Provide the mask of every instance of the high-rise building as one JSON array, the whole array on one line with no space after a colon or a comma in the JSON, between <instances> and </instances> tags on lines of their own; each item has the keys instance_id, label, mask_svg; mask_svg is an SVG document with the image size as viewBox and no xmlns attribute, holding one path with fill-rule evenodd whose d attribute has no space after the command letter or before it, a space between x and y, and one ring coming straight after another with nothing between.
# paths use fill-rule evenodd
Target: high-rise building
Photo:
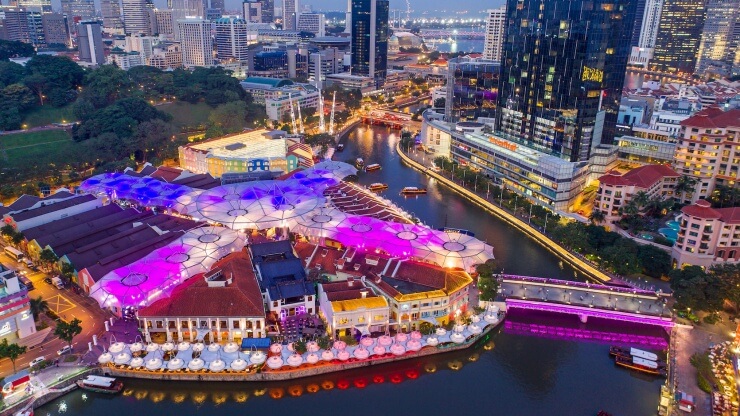
<instances>
[{"instance_id":1,"label":"high-rise building","mask_svg":"<svg viewBox=\"0 0 740 416\"><path fill-rule=\"evenodd\" d=\"M630 0L596 0L589 2L576 2L568 0L508 0L507 17L508 23L502 51L500 87L498 97L496 126L505 137L541 151L548 152L571 162L585 161L589 159L592 147L602 143L610 144L613 140L624 78L630 49L635 3Z\"/></svg>"},{"instance_id":2,"label":"high-rise building","mask_svg":"<svg viewBox=\"0 0 740 416\"><path fill-rule=\"evenodd\" d=\"M295 30L300 10L299 0L283 0L283 30Z\"/></svg>"},{"instance_id":3,"label":"high-rise building","mask_svg":"<svg viewBox=\"0 0 740 416\"><path fill-rule=\"evenodd\" d=\"M740 0L709 0L706 4L706 16L700 42L697 60L696 72L702 74L712 65L725 65L732 67L738 54L736 37L740 31Z\"/></svg>"},{"instance_id":4,"label":"high-rise building","mask_svg":"<svg viewBox=\"0 0 740 416\"><path fill-rule=\"evenodd\" d=\"M631 39L631 46L635 47L639 45L639 40L642 24L646 6L647 0L635 0L636 4L635 13L635 17Z\"/></svg>"},{"instance_id":5,"label":"high-rise building","mask_svg":"<svg viewBox=\"0 0 740 416\"><path fill-rule=\"evenodd\" d=\"M377 88L382 87L387 72L387 56L389 32L389 0L352 0L351 57L351 71L352 75L368 76L374 79Z\"/></svg>"},{"instance_id":6,"label":"high-rise building","mask_svg":"<svg viewBox=\"0 0 740 416\"><path fill-rule=\"evenodd\" d=\"M314 33L316 36L321 37L325 36L325 18L324 14L318 13L303 13L298 16L298 21L297 25L296 30Z\"/></svg>"},{"instance_id":7,"label":"high-rise building","mask_svg":"<svg viewBox=\"0 0 740 416\"><path fill-rule=\"evenodd\" d=\"M262 18L261 23L270 23L270 24L274 22L275 13L274 0L258 0L261 4L261 12Z\"/></svg>"},{"instance_id":8,"label":"high-rise building","mask_svg":"<svg viewBox=\"0 0 740 416\"><path fill-rule=\"evenodd\" d=\"M28 18L28 13L24 8L9 6L0 6L0 21L2 24L2 29L0 32L0 38L4 40L27 42L30 42Z\"/></svg>"},{"instance_id":9,"label":"high-rise building","mask_svg":"<svg viewBox=\"0 0 740 416\"><path fill-rule=\"evenodd\" d=\"M639 36L637 45L632 45L642 48L654 48L659 27L662 8L663 4L663 0L645 0L645 4L641 20L640 18ZM635 24L638 24L637 18Z\"/></svg>"},{"instance_id":10,"label":"high-rise building","mask_svg":"<svg viewBox=\"0 0 740 416\"><path fill-rule=\"evenodd\" d=\"M178 30L180 34L180 38L182 53L182 64L185 68L202 67L209 67L213 65L213 46L210 33L211 25L207 20L200 18L187 18L178 20Z\"/></svg>"},{"instance_id":11,"label":"high-rise building","mask_svg":"<svg viewBox=\"0 0 740 416\"><path fill-rule=\"evenodd\" d=\"M243 18L246 22L251 23L262 23L263 16L262 15L262 3L258 1L247 0L242 3Z\"/></svg>"},{"instance_id":12,"label":"high-rise building","mask_svg":"<svg viewBox=\"0 0 740 416\"><path fill-rule=\"evenodd\" d=\"M123 23L121 15L121 8L119 0L101 0L101 12L103 19L103 26L109 33L123 33Z\"/></svg>"},{"instance_id":13,"label":"high-rise building","mask_svg":"<svg viewBox=\"0 0 740 416\"><path fill-rule=\"evenodd\" d=\"M101 65L105 63L104 52L104 48L102 39L101 24L99 21L84 21L79 24L77 31L77 43L79 51L79 60L94 65Z\"/></svg>"},{"instance_id":14,"label":"high-rise building","mask_svg":"<svg viewBox=\"0 0 740 416\"><path fill-rule=\"evenodd\" d=\"M494 118L498 94L500 65L498 61L463 58L455 58L448 61L445 107L445 115L448 119L463 121L474 120L480 117Z\"/></svg>"},{"instance_id":15,"label":"high-rise building","mask_svg":"<svg viewBox=\"0 0 740 416\"><path fill-rule=\"evenodd\" d=\"M247 61L248 45L248 38L247 23L244 19L231 17L226 17L215 20L214 24L215 28L215 43L218 61L227 61L231 60L242 61Z\"/></svg>"},{"instance_id":16,"label":"high-rise building","mask_svg":"<svg viewBox=\"0 0 740 416\"><path fill-rule=\"evenodd\" d=\"M155 18L157 22L157 30L156 34L163 35L173 35L172 18L172 11L166 9L162 10L158 9L155 9Z\"/></svg>"},{"instance_id":17,"label":"high-rise building","mask_svg":"<svg viewBox=\"0 0 740 416\"><path fill-rule=\"evenodd\" d=\"M61 0L62 13L67 16L69 21L73 21L73 17L79 17L84 20L89 20L95 18L95 6L93 0Z\"/></svg>"},{"instance_id":18,"label":"high-rise building","mask_svg":"<svg viewBox=\"0 0 740 416\"><path fill-rule=\"evenodd\" d=\"M43 15L40 9L28 9L28 20L29 34L30 42L36 47L45 47L46 45L45 35L43 25Z\"/></svg>"},{"instance_id":19,"label":"high-rise building","mask_svg":"<svg viewBox=\"0 0 740 416\"><path fill-rule=\"evenodd\" d=\"M46 45L63 45L66 47L70 47L70 34L66 15L55 13L50 13L42 15L42 21Z\"/></svg>"},{"instance_id":20,"label":"high-rise building","mask_svg":"<svg viewBox=\"0 0 740 416\"><path fill-rule=\"evenodd\" d=\"M151 35L150 30L150 19L148 9L148 2L145 0L122 0L123 17L125 33L128 35L142 35L146 36Z\"/></svg>"},{"instance_id":21,"label":"high-rise building","mask_svg":"<svg viewBox=\"0 0 740 416\"><path fill-rule=\"evenodd\" d=\"M673 73L693 74L695 68L697 53L704 24L705 13L704 0L664 0L660 18L659 27L654 48L654 54L649 67L655 71Z\"/></svg>"},{"instance_id":22,"label":"high-rise building","mask_svg":"<svg viewBox=\"0 0 740 416\"><path fill-rule=\"evenodd\" d=\"M173 31L174 39L180 41L179 25L177 22L183 19L196 17L205 18L207 6L207 0L171 0L171 5L173 24Z\"/></svg>"},{"instance_id":23,"label":"high-rise building","mask_svg":"<svg viewBox=\"0 0 740 416\"><path fill-rule=\"evenodd\" d=\"M51 0L15 0L15 6L24 8L28 11L38 11L42 13L51 13L52 11Z\"/></svg>"},{"instance_id":24,"label":"high-rise building","mask_svg":"<svg viewBox=\"0 0 740 416\"><path fill-rule=\"evenodd\" d=\"M221 13L223 13L225 9L225 4L224 0L210 0L210 9L217 9L221 11Z\"/></svg>"},{"instance_id":25,"label":"high-rise building","mask_svg":"<svg viewBox=\"0 0 740 416\"><path fill-rule=\"evenodd\" d=\"M484 45L483 58L489 60L494 60L499 61L501 58L501 52L506 23L506 6L502 6L501 8L488 10L488 16L486 22L485 44Z\"/></svg>"}]
</instances>

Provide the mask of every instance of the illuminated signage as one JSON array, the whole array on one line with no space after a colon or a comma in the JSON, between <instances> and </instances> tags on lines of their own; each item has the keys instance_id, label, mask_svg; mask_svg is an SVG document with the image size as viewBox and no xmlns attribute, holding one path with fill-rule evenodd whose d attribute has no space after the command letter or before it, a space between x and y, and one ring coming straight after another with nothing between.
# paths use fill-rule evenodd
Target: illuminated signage
<instances>
[{"instance_id":1,"label":"illuminated signage","mask_svg":"<svg viewBox=\"0 0 740 416\"><path fill-rule=\"evenodd\" d=\"M0 336L10 333L12 329L9 321L8 321L1 327L0 328Z\"/></svg>"},{"instance_id":2,"label":"illuminated signage","mask_svg":"<svg viewBox=\"0 0 740 416\"><path fill-rule=\"evenodd\" d=\"M603 71L595 68L585 67L583 68L582 81L588 81L603 82Z\"/></svg>"},{"instance_id":3,"label":"illuminated signage","mask_svg":"<svg viewBox=\"0 0 740 416\"><path fill-rule=\"evenodd\" d=\"M504 140L499 139L494 137L489 137L489 142L496 145L512 151L516 151L518 146L517 145Z\"/></svg>"}]
</instances>

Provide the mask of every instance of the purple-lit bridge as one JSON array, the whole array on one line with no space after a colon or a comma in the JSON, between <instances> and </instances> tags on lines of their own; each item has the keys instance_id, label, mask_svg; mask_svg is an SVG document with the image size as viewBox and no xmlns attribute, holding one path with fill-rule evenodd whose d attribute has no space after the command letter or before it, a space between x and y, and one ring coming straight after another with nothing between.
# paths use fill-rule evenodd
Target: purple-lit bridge
<instances>
[{"instance_id":1,"label":"purple-lit bridge","mask_svg":"<svg viewBox=\"0 0 740 416\"><path fill-rule=\"evenodd\" d=\"M585 323L591 317L667 327L673 326L671 310L666 304L669 297L662 293L630 288L617 287L580 282L512 275L502 275L501 280L501 293L506 301L507 308L535 310L576 315Z\"/></svg>"}]
</instances>

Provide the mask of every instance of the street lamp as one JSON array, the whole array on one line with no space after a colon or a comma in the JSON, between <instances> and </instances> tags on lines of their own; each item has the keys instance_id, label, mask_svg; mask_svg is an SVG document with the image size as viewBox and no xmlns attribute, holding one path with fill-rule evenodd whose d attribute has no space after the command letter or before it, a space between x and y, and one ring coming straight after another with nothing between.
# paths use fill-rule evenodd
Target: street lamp
<instances>
[{"instance_id":1,"label":"street lamp","mask_svg":"<svg viewBox=\"0 0 740 416\"><path fill-rule=\"evenodd\" d=\"M547 223L548 215L549 217L549 212L546 212L545 222L544 226L544 230L543 233L546 234Z\"/></svg>"},{"instance_id":2,"label":"street lamp","mask_svg":"<svg viewBox=\"0 0 740 416\"><path fill-rule=\"evenodd\" d=\"M515 195L515 201L514 214L516 215L517 208L518 196L519 195Z\"/></svg>"}]
</instances>

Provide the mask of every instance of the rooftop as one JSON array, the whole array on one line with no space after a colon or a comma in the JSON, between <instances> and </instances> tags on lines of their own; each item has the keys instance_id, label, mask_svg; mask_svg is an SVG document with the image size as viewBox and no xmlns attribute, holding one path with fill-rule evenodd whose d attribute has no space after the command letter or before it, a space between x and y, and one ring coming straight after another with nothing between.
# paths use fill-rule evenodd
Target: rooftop
<instances>
[{"instance_id":1,"label":"rooftop","mask_svg":"<svg viewBox=\"0 0 740 416\"><path fill-rule=\"evenodd\" d=\"M631 170L621 176L618 172L609 172L599 178L600 183L608 185L625 186L636 186L645 189L649 188L664 178L669 177L678 178L680 175L667 165L646 165Z\"/></svg>"},{"instance_id":2,"label":"rooftop","mask_svg":"<svg viewBox=\"0 0 740 416\"><path fill-rule=\"evenodd\" d=\"M251 84L249 83L256 84L260 84L268 86L275 88L292 85L295 83L288 79L282 79L263 77L248 77L241 83Z\"/></svg>"},{"instance_id":3,"label":"rooftop","mask_svg":"<svg viewBox=\"0 0 740 416\"><path fill-rule=\"evenodd\" d=\"M740 109L733 109L728 111L724 111L717 107L711 107L697 113L681 122L682 126L710 129L715 128L717 129L731 127L740 127Z\"/></svg>"},{"instance_id":4,"label":"rooftop","mask_svg":"<svg viewBox=\"0 0 740 416\"><path fill-rule=\"evenodd\" d=\"M267 292L272 300L285 299L314 294L314 289L308 284L302 261L295 256L291 243L287 240L249 245L249 250L252 261L258 270L260 287Z\"/></svg>"},{"instance_id":5,"label":"rooftop","mask_svg":"<svg viewBox=\"0 0 740 416\"><path fill-rule=\"evenodd\" d=\"M292 141L285 139L270 139L264 135L269 131L264 129L260 129L242 133L238 133L207 141L186 145L185 148L206 152L216 157L229 158L249 159L258 158L262 159L277 158L284 158L288 152L288 148Z\"/></svg>"},{"instance_id":6,"label":"rooftop","mask_svg":"<svg viewBox=\"0 0 740 416\"><path fill-rule=\"evenodd\" d=\"M227 283L223 286L210 285L203 274L195 276L176 288L168 298L161 299L138 311L140 317L264 317L265 313L260 289L254 274L252 264L248 254L244 251L230 254L215 263L208 275L219 271L225 280L232 279L231 284Z\"/></svg>"},{"instance_id":7,"label":"rooftop","mask_svg":"<svg viewBox=\"0 0 740 416\"><path fill-rule=\"evenodd\" d=\"M88 194L84 195L81 195L63 200L58 202L45 204L38 207L11 213L9 214L16 223L34 218L85 203L96 200L95 196Z\"/></svg>"}]
</instances>

